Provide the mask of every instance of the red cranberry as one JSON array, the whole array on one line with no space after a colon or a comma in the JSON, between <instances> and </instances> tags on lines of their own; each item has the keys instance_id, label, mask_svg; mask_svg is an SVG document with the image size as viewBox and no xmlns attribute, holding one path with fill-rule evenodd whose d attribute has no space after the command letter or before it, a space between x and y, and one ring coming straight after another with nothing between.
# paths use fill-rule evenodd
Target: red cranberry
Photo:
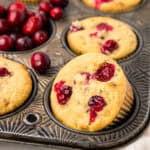
<instances>
[{"instance_id":1,"label":"red cranberry","mask_svg":"<svg viewBox=\"0 0 150 150\"><path fill-rule=\"evenodd\" d=\"M73 32L77 32L85 29L83 28L85 27L79 26L77 26L72 24L70 27L70 31Z\"/></svg>"},{"instance_id":2,"label":"red cranberry","mask_svg":"<svg viewBox=\"0 0 150 150\"><path fill-rule=\"evenodd\" d=\"M36 16L40 16L44 25L47 25L49 21L49 18L47 14L43 11L38 11L40 12L36 13Z\"/></svg>"},{"instance_id":3,"label":"red cranberry","mask_svg":"<svg viewBox=\"0 0 150 150\"><path fill-rule=\"evenodd\" d=\"M28 10L27 13L27 17L30 17L35 15L35 12L31 11Z\"/></svg>"},{"instance_id":4,"label":"red cranberry","mask_svg":"<svg viewBox=\"0 0 150 150\"><path fill-rule=\"evenodd\" d=\"M88 104L89 108L90 106L89 112L90 110L90 122L94 122L97 116L97 112L98 112L102 111L105 105L106 105L105 101L103 97L99 96L95 95L97 96L92 96L89 101Z\"/></svg>"},{"instance_id":5,"label":"red cranberry","mask_svg":"<svg viewBox=\"0 0 150 150\"><path fill-rule=\"evenodd\" d=\"M15 11L10 11L8 14L8 20L7 18L8 21L11 25L16 26L17 24L17 26L22 24L24 21L26 17L26 16L25 12L17 11L19 10L13 10Z\"/></svg>"},{"instance_id":6,"label":"red cranberry","mask_svg":"<svg viewBox=\"0 0 150 150\"><path fill-rule=\"evenodd\" d=\"M96 26L97 30L101 31L102 30L106 30L108 33L108 31L112 31L113 29L114 28L110 25L106 23L101 23Z\"/></svg>"},{"instance_id":7,"label":"red cranberry","mask_svg":"<svg viewBox=\"0 0 150 150\"><path fill-rule=\"evenodd\" d=\"M111 53L115 50L118 49L119 46L117 42L113 40L109 40L104 43L104 44L101 48L101 52L105 54L110 53Z\"/></svg>"},{"instance_id":8,"label":"red cranberry","mask_svg":"<svg viewBox=\"0 0 150 150\"><path fill-rule=\"evenodd\" d=\"M39 5L39 10L46 12L44 13L49 13L50 11L53 7L51 4L52 3L46 2L41 2Z\"/></svg>"},{"instance_id":9,"label":"red cranberry","mask_svg":"<svg viewBox=\"0 0 150 150\"><path fill-rule=\"evenodd\" d=\"M51 8L50 15L53 19L58 19L62 18L63 14L63 9L60 7L54 7L52 10Z\"/></svg>"},{"instance_id":10,"label":"red cranberry","mask_svg":"<svg viewBox=\"0 0 150 150\"><path fill-rule=\"evenodd\" d=\"M3 18L5 16L6 10L4 7L5 6L0 5L0 17Z\"/></svg>"},{"instance_id":11,"label":"red cranberry","mask_svg":"<svg viewBox=\"0 0 150 150\"><path fill-rule=\"evenodd\" d=\"M29 18L28 19L24 25L23 28L23 33L26 35L32 35L37 31L41 29L43 25L42 20L43 19L39 16L35 15L36 16L32 16Z\"/></svg>"},{"instance_id":12,"label":"red cranberry","mask_svg":"<svg viewBox=\"0 0 150 150\"><path fill-rule=\"evenodd\" d=\"M115 71L115 65L114 64L104 63L105 64L101 65L99 69L98 69L94 75L97 80L102 82L106 82L110 80L111 80L114 75Z\"/></svg>"},{"instance_id":13,"label":"red cranberry","mask_svg":"<svg viewBox=\"0 0 150 150\"><path fill-rule=\"evenodd\" d=\"M48 39L48 32L43 30L42 30L35 32L35 34L33 36L32 40L35 45L40 45L47 41Z\"/></svg>"},{"instance_id":14,"label":"red cranberry","mask_svg":"<svg viewBox=\"0 0 150 150\"><path fill-rule=\"evenodd\" d=\"M69 1L70 0L50 0L51 3L55 6L66 7L68 5Z\"/></svg>"},{"instance_id":15,"label":"red cranberry","mask_svg":"<svg viewBox=\"0 0 150 150\"><path fill-rule=\"evenodd\" d=\"M15 33L11 33L10 36L12 40L13 44L14 48L15 47L17 39L21 37L21 34Z\"/></svg>"},{"instance_id":16,"label":"red cranberry","mask_svg":"<svg viewBox=\"0 0 150 150\"><path fill-rule=\"evenodd\" d=\"M103 3L107 3L112 1L114 0L95 0L95 8L98 9Z\"/></svg>"},{"instance_id":17,"label":"red cranberry","mask_svg":"<svg viewBox=\"0 0 150 150\"><path fill-rule=\"evenodd\" d=\"M5 51L11 50L11 49L13 46L13 42L11 38L7 35L4 35L0 36L0 50Z\"/></svg>"},{"instance_id":18,"label":"red cranberry","mask_svg":"<svg viewBox=\"0 0 150 150\"><path fill-rule=\"evenodd\" d=\"M29 37L25 36L26 37L21 37L17 39L16 44L16 50L20 51L29 50L33 48L33 44L31 39Z\"/></svg>"},{"instance_id":19,"label":"red cranberry","mask_svg":"<svg viewBox=\"0 0 150 150\"><path fill-rule=\"evenodd\" d=\"M0 67L0 77L10 76L11 74L8 70L8 69L4 67Z\"/></svg>"},{"instance_id":20,"label":"red cranberry","mask_svg":"<svg viewBox=\"0 0 150 150\"><path fill-rule=\"evenodd\" d=\"M0 19L0 34L8 33L9 29L9 24L7 20L5 19Z\"/></svg>"},{"instance_id":21,"label":"red cranberry","mask_svg":"<svg viewBox=\"0 0 150 150\"><path fill-rule=\"evenodd\" d=\"M42 52L35 52L31 57L31 64L34 69L38 72L41 73L45 73L48 68L50 67L51 62L49 56Z\"/></svg>"},{"instance_id":22,"label":"red cranberry","mask_svg":"<svg viewBox=\"0 0 150 150\"><path fill-rule=\"evenodd\" d=\"M71 87L67 85L66 86L64 81L59 81L61 82L56 83L54 87L54 91L55 90L58 102L60 105L65 105L68 101L70 98L72 94L72 87Z\"/></svg>"},{"instance_id":23,"label":"red cranberry","mask_svg":"<svg viewBox=\"0 0 150 150\"><path fill-rule=\"evenodd\" d=\"M8 11L15 11L13 10L17 11L16 10L18 11L25 12L27 9L25 5L24 4L24 3L17 1L12 3L11 3L8 8Z\"/></svg>"}]
</instances>

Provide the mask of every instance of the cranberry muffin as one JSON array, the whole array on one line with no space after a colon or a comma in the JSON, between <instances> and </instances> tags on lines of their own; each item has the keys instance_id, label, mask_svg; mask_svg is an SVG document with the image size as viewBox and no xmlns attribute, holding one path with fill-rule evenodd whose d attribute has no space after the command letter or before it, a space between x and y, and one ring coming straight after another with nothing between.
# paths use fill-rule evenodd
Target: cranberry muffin
<instances>
[{"instance_id":1,"label":"cranberry muffin","mask_svg":"<svg viewBox=\"0 0 150 150\"><path fill-rule=\"evenodd\" d=\"M26 66L5 58L4 57L0 57L0 109L0 115L3 115L8 113L14 110L20 106L27 100L31 93L32 89L32 80L30 75L28 71Z\"/></svg>"},{"instance_id":2,"label":"cranberry muffin","mask_svg":"<svg viewBox=\"0 0 150 150\"><path fill-rule=\"evenodd\" d=\"M68 127L78 130L83 131L97 131L102 129L106 127L116 120L125 116L125 114L129 112L134 100L133 97L132 87L131 87L120 66L113 60L109 57L102 54L94 53L89 53L77 57L72 60L61 69L56 78L53 84L50 96L50 102L53 113L57 120L58 120Z\"/></svg>"},{"instance_id":3,"label":"cranberry muffin","mask_svg":"<svg viewBox=\"0 0 150 150\"><path fill-rule=\"evenodd\" d=\"M69 46L72 50L73 51L78 54L82 54L90 52L96 52L108 55L114 59L120 59L125 57L132 53L136 50L137 44L137 39L136 35L132 30L132 28L128 25L118 20L112 18L106 17L92 17L81 20L73 22L67 35L67 41Z\"/></svg>"},{"instance_id":4,"label":"cranberry muffin","mask_svg":"<svg viewBox=\"0 0 150 150\"><path fill-rule=\"evenodd\" d=\"M114 12L112 13L116 12L114 13L118 12L122 12L130 10L134 8L140 4L142 0L82 0L86 5L92 8L94 8L100 11L107 12Z\"/></svg>"}]
</instances>

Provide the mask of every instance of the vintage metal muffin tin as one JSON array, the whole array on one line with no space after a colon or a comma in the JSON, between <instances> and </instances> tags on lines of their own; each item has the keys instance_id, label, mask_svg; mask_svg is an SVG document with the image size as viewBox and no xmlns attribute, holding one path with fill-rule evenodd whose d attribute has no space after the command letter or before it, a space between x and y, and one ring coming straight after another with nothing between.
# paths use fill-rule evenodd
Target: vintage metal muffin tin
<instances>
[{"instance_id":1,"label":"vintage metal muffin tin","mask_svg":"<svg viewBox=\"0 0 150 150\"><path fill-rule=\"evenodd\" d=\"M0 138L9 141L27 141L30 143L35 143L61 145L68 147L76 147L90 149L96 149L100 148L104 149L111 148L127 143L139 135L148 124L150 113L149 91L150 67L150 28L149 26L150 22L149 17L150 1L143 0L142 4L137 8L128 12L115 14L98 12L98 11L88 8L79 0L70 0L70 4L66 9L65 15L63 19L56 22L51 21L51 26L53 29L52 35L48 41L41 46L30 51L26 51L21 53L11 52L6 53L2 52L0 54L1 55L22 63L31 68L30 63L30 57L33 51L38 51L38 50L46 52L50 57L52 61L52 66L45 75L40 75L34 72L34 70L29 69L33 80L33 93L26 103L15 111L9 114L0 117ZM118 61L123 68L127 76L133 87L135 96L135 102L131 113L123 120L101 131L92 133L86 132L82 132L71 129L68 128L55 119L51 111L49 97L51 86L54 79L61 67L75 56L69 49L66 42L66 32L70 23L75 20L91 16L99 16L97 15L106 16L111 16L126 22L130 24L137 35L139 41L139 45L136 52L128 57ZM8 4L11 0L0 0L0 3ZM35 5L28 5L32 10L37 8Z\"/></svg>"}]
</instances>

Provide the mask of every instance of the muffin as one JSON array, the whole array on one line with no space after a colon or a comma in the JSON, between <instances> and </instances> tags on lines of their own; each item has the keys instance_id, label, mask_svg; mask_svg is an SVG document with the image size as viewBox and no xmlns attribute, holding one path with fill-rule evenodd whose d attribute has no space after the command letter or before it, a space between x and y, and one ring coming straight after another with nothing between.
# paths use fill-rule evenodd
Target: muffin
<instances>
[{"instance_id":1,"label":"muffin","mask_svg":"<svg viewBox=\"0 0 150 150\"><path fill-rule=\"evenodd\" d=\"M128 25L118 20L112 18L106 17L92 17L81 20L73 22L67 35L67 41L69 46L71 50L78 54L82 54L90 52L96 52L108 55L114 59L120 59L126 57L135 51L137 46L137 39L136 35L132 30L132 28Z\"/></svg>"},{"instance_id":2,"label":"muffin","mask_svg":"<svg viewBox=\"0 0 150 150\"><path fill-rule=\"evenodd\" d=\"M82 0L84 4L85 3L88 6L92 8L94 8L100 11L107 12L111 12L115 13L118 12L122 12L130 10L134 8L139 5L142 0Z\"/></svg>"},{"instance_id":3,"label":"muffin","mask_svg":"<svg viewBox=\"0 0 150 150\"><path fill-rule=\"evenodd\" d=\"M0 109L0 115L3 115L15 110L17 108L20 106L27 100L31 93L32 89L32 80L30 75L28 71L26 66L23 65L5 58L4 57L0 57Z\"/></svg>"},{"instance_id":4,"label":"muffin","mask_svg":"<svg viewBox=\"0 0 150 150\"><path fill-rule=\"evenodd\" d=\"M132 88L130 84L125 76L123 71L119 65L113 60L109 57L102 54L94 53L89 53L77 57L72 60L61 69L56 78L53 84L50 96L50 103L52 111L57 120L68 127L78 130L83 131L96 131L101 130L111 124L118 119L123 118L131 109L133 102L133 93Z\"/></svg>"}]
</instances>

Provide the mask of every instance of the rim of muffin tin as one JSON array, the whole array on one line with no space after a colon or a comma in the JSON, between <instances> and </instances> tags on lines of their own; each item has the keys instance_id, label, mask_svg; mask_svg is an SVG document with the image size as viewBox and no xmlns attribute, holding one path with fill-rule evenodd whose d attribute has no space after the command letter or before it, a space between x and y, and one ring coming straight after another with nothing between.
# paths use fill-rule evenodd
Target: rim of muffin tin
<instances>
[{"instance_id":1,"label":"rim of muffin tin","mask_svg":"<svg viewBox=\"0 0 150 150\"><path fill-rule=\"evenodd\" d=\"M32 87L33 85L32 90L32 91L30 95L24 103L13 111L10 112L6 114L2 115L0 115L0 120L3 119L13 116L22 111L30 105L34 99L37 94L38 88L38 81L34 72L30 69L28 69L28 71L31 76L32 82Z\"/></svg>"},{"instance_id":2,"label":"rim of muffin tin","mask_svg":"<svg viewBox=\"0 0 150 150\"><path fill-rule=\"evenodd\" d=\"M136 88L132 82L130 82L132 86L134 95L134 104L133 104L131 112L126 116L125 117L124 119L120 119L119 122L115 123L115 125L110 125L103 129L99 131L92 132L86 131L82 131L70 128L65 125L58 120L57 120L52 111L51 105L50 102L50 95L52 88L52 87L54 80L52 80L48 85L46 89L45 88L44 96L43 100L44 108L45 109L47 113L50 118L51 119L60 127L74 133L78 134L94 136L103 135L118 131L118 130L122 129L126 126L130 124L136 117L139 111L141 104L140 97ZM138 135L143 131L141 130L139 130L134 137ZM132 139L128 139L129 142ZM143 127L145 125L144 123Z\"/></svg>"},{"instance_id":3,"label":"rim of muffin tin","mask_svg":"<svg viewBox=\"0 0 150 150\"><path fill-rule=\"evenodd\" d=\"M123 14L138 11L136 10L140 9L145 5L147 4L145 3L149 1L147 0L141 0L141 2L136 6L132 8L131 8L128 10L116 12L112 12L110 11L106 12L99 10L98 10L93 7L88 6L83 2L82 1L83 0L80 0L80 1L76 2L80 4L77 4L81 6L85 8L83 9L89 9L87 10L93 11L98 14ZM80 6L79 8L81 8Z\"/></svg>"},{"instance_id":4,"label":"rim of muffin tin","mask_svg":"<svg viewBox=\"0 0 150 150\"><path fill-rule=\"evenodd\" d=\"M0 50L0 54L4 54L2 53L9 54L21 54L30 53L40 49L46 46L47 44L48 46L48 42L49 44L51 40L55 37L56 32L57 28L56 30L56 25L54 21L51 19L49 19L49 23L48 30L49 28L48 32L50 32L50 34L48 40L42 44L36 47L35 47L32 49L21 51L14 50L13 52L13 50L5 51Z\"/></svg>"},{"instance_id":5,"label":"rim of muffin tin","mask_svg":"<svg viewBox=\"0 0 150 150\"><path fill-rule=\"evenodd\" d=\"M127 61L135 57L140 54L141 51L143 47L144 42L143 39L141 32L132 24L130 23L129 22L127 19L123 19L125 20L115 17L111 17L114 19L116 19L120 21L124 22L130 26L132 30L135 34L137 38L137 46L135 51L127 56L123 58L118 59L115 61L118 61L120 63ZM68 43L67 38L67 33L68 35L69 28L71 24L69 24L63 31L61 35L61 42L62 46L67 52L69 54L74 57L82 55L83 54L78 54L71 49ZM77 19L78 20L86 19L86 18L90 17L94 17L93 15L91 16L89 16ZM104 16L97 16L96 14L96 17L106 17Z\"/></svg>"}]
</instances>

